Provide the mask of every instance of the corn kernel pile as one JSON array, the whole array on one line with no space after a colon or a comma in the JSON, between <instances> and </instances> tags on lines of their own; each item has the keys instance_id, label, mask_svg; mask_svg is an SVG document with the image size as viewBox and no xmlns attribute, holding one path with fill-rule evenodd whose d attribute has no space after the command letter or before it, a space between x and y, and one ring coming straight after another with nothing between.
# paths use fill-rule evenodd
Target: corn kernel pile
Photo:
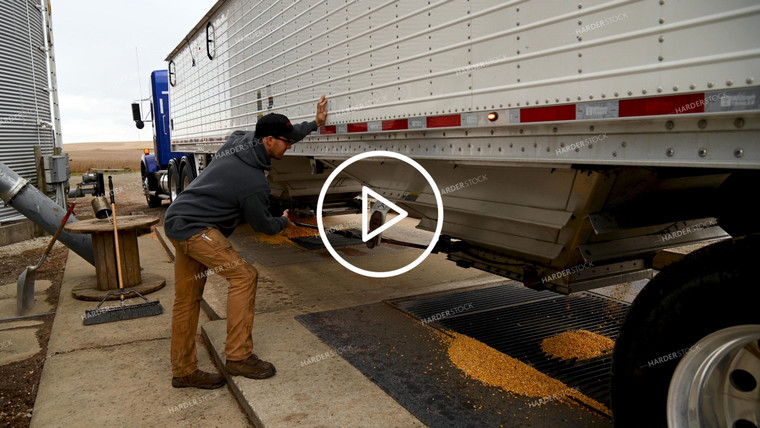
<instances>
[{"instance_id":1,"label":"corn kernel pile","mask_svg":"<svg viewBox=\"0 0 760 428\"><path fill-rule=\"evenodd\" d=\"M279 246L285 245L300 248L298 245L291 241L291 239L296 238L315 236L319 236L318 230L300 226L288 226L285 230L278 234L274 235L269 235L256 232L253 237L254 241L260 243ZM316 218L314 217L305 218L291 214L291 221L316 225Z\"/></svg>"},{"instance_id":2,"label":"corn kernel pile","mask_svg":"<svg viewBox=\"0 0 760 428\"><path fill-rule=\"evenodd\" d=\"M562 360L567 360L574 359L583 360L603 355L609 352L613 349L615 342L607 337L584 330L567 331L560 334L543 340L541 345L544 352L554 358L558 358Z\"/></svg>"},{"instance_id":3,"label":"corn kernel pile","mask_svg":"<svg viewBox=\"0 0 760 428\"><path fill-rule=\"evenodd\" d=\"M449 338L441 335L442 342L448 346L448 355L451 362L467 376L490 386L498 387L505 391L529 397L556 397L556 401L565 402L580 402L600 412L611 416L611 412L602 404L586 396L577 390L527 365L496 350L481 342L467 336L454 332L447 332L453 337Z\"/></svg>"},{"instance_id":4,"label":"corn kernel pile","mask_svg":"<svg viewBox=\"0 0 760 428\"><path fill-rule=\"evenodd\" d=\"M291 239L294 238L317 236L319 235L319 231L317 229L313 229L301 226L289 226L282 232L284 236ZM316 218L312 217L305 218L292 214L290 215L291 221L314 225L318 224L317 223Z\"/></svg>"}]
</instances>

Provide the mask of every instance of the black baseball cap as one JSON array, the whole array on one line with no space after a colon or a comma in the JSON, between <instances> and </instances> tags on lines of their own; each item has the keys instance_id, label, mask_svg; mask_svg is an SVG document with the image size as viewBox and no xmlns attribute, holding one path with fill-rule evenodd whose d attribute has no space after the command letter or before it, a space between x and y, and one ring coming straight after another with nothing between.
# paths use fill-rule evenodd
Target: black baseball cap
<instances>
[{"instance_id":1,"label":"black baseball cap","mask_svg":"<svg viewBox=\"0 0 760 428\"><path fill-rule=\"evenodd\" d=\"M293 143L300 140L299 136L296 133L289 119L283 115L275 113L271 113L262 117L257 121L255 131L255 138L261 139L270 136L286 139Z\"/></svg>"}]
</instances>

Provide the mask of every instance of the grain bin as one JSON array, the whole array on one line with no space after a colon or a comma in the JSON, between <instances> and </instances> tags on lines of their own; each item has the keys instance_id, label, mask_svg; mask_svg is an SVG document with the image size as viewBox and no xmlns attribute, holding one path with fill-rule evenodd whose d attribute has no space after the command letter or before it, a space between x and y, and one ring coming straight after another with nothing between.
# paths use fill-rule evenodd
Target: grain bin
<instances>
[{"instance_id":1,"label":"grain bin","mask_svg":"<svg viewBox=\"0 0 760 428\"><path fill-rule=\"evenodd\" d=\"M4 23L4 29L0 34L0 161L39 188L41 179L36 172L35 147L39 146L41 154L45 156L53 155L57 148L62 147L58 117L54 58L52 46L52 30L50 18L50 2L37 0L10 0L0 2L0 22ZM0 206L0 224L25 218L10 206ZM58 190L52 189L53 199L60 204L64 197L62 186Z\"/></svg>"}]
</instances>

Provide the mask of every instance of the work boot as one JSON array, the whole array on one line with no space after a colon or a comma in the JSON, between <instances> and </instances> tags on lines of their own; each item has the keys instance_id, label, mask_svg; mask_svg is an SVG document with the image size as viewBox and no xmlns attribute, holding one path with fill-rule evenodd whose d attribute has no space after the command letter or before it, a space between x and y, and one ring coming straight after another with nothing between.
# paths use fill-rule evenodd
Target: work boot
<instances>
[{"instance_id":1,"label":"work boot","mask_svg":"<svg viewBox=\"0 0 760 428\"><path fill-rule=\"evenodd\" d=\"M261 360L254 353L246 359L241 361L236 361L226 360L226 368L229 373L236 376L241 375L247 378L254 379L265 379L274 376L276 372L275 368L271 363Z\"/></svg>"},{"instance_id":2,"label":"work boot","mask_svg":"<svg viewBox=\"0 0 760 428\"><path fill-rule=\"evenodd\" d=\"M225 385L226 381L223 375L219 374L206 373L196 368L196 371L189 375L181 377L173 377L172 382L172 386L175 388L181 388L192 387L202 389L216 389Z\"/></svg>"}]
</instances>

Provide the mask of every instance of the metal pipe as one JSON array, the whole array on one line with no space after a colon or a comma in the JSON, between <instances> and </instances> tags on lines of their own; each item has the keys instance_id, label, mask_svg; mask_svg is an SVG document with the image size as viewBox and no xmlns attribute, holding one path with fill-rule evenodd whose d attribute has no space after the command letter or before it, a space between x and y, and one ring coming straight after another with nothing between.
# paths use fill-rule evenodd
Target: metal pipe
<instances>
[{"instance_id":1,"label":"metal pipe","mask_svg":"<svg viewBox=\"0 0 760 428\"><path fill-rule=\"evenodd\" d=\"M63 209L33 186L25 179L21 177L0 161L0 197L6 204L10 205L52 235L55 233L65 214L66 210ZM91 235L85 234L72 234L64 231L60 234L59 241L78 254L85 260L94 265L94 254ZM79 221L71 215L69 223Z\"/></svg>"}]
</instances>

